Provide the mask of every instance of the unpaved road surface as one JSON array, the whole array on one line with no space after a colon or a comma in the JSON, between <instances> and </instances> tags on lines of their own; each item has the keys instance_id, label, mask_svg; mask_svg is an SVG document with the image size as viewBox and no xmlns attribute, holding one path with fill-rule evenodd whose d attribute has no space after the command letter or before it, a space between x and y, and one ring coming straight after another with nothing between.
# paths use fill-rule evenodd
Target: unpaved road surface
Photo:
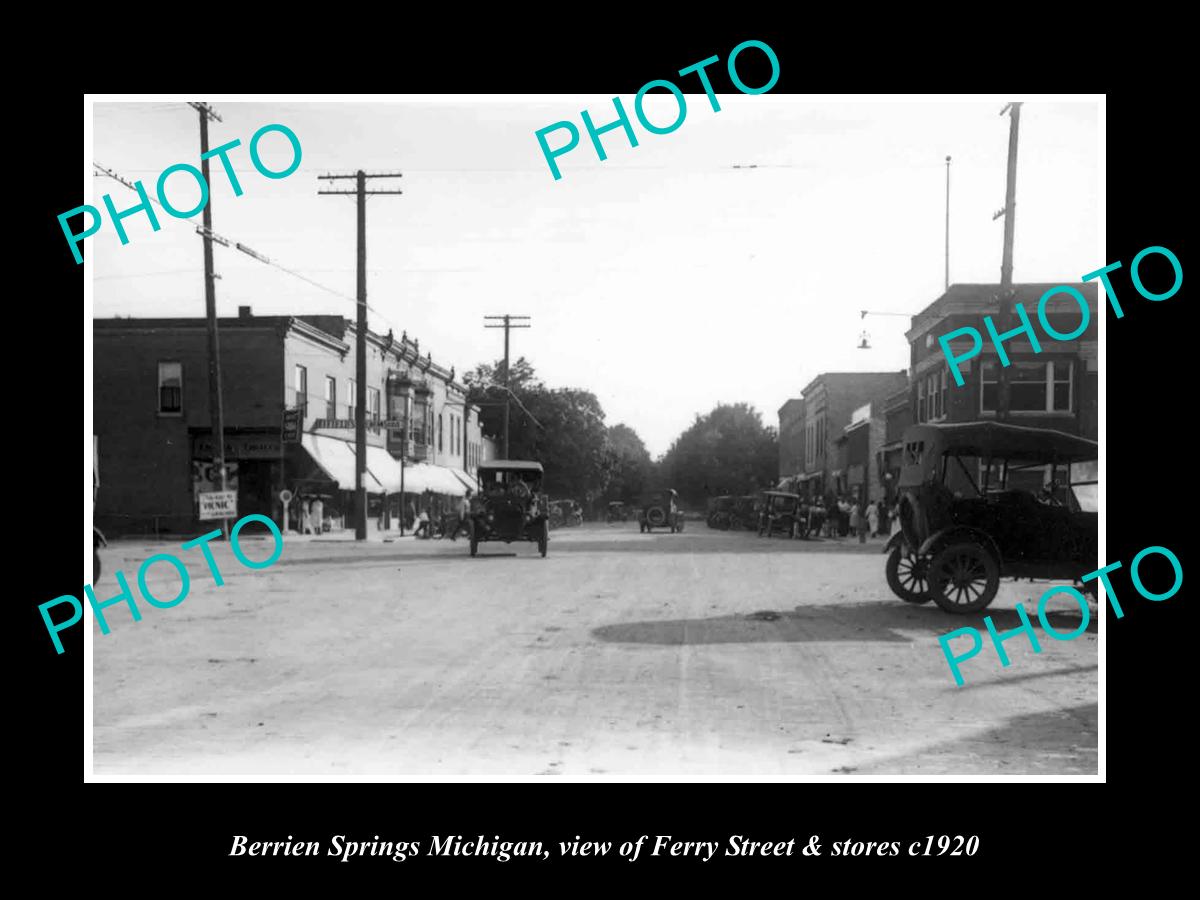
<instances>
[{"instance_id":1,"label":"unpaved road surface","mask_svg":"<svg viewBox=\"0 0 1200 900\"><path fill-rule=\"evenodd\" d=\"M1097 770L1097 617L1076 641L1055 641L1042 634L1040 655L1023 635L1005 643L1012 664L1003 669L990 645L963 666L965 687L956 687L936 637L966 624L982 627L982 615L952 618L932 605L910 606L890 595L879 542L769 540L690 524L684 533L643 535L630 523L556 530L546 560L530 545L485 544L472 560L463 541L352 542L288 536L281 560L261 572L239 566L225 544L215 549L225 586L216 587L198 551L183 552L193 583L186 601L168 610L141 604L144 619L133 623L124 607L109 608L110 635L93 623L95 774L547 778L798 778L861 774L1094 774ZM119 567L134 584L137 566L153 552L179 552L178 543L119 543L110 548L97 592L101 600L118 592L111 573ZM1046 584L1005 582L990 611L999 630L1017 627L1016 601L1032 610ZM151 569L150 588L167 599L177 594L178 578L160 564ZM1059 598L1050 620L1061 633L1076 628L1080 614ZM265 559L270 545L246 542L248 556Z\"/></svg>"}]
</instances>

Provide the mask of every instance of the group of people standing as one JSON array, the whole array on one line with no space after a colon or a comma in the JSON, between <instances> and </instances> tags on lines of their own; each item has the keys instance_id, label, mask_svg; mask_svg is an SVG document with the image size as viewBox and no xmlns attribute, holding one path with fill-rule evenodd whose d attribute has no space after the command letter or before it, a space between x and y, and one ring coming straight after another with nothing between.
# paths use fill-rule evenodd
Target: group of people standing
<instances>
[{"instance_id":1,"label":"group of people standing","mask_svg":"<svg viewBox=\"0 0 1200 900\"><path fill-rule=\"evenodd\" d=\"M830 494L826 499L818 498L810 509L810 521L825 537L851 536L865 542L867 537L888 536L890 529L890 524L896 520L897 510L894 503L890 508L883 499L868 503L845 495L839 496Z\"/></svg>"}]
</instances>

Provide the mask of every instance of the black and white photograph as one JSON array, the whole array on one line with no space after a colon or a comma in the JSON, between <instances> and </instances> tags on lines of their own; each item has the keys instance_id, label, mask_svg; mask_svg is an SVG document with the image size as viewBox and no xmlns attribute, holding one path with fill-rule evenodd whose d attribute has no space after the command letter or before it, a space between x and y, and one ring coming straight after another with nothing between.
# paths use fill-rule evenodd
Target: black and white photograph
<instances>
[{"instance_id":1,"label":"black and white photograph","mask_svg":"<svg viewBox=\"0 0 1200 900\"><path fill-rule=\"evenodd\" d=\"M90 190L62 224L62 255L85 280L85 450L90 453L91 580L85 599L43 607L47 646L83 631L89 780L658 782L663 781L1102 780L1102 623L1115 620L1104 591L1104 330L1115 328L1106 278L1103 95L799 95L765 89L764 51L749 46L743 83L715 64L712 91L692 72L638 94L88 95L85 142ZM1132 265L1149 293L1167 294L1177 259L1156 251L1112 274L1127 308L1143 302L1127 280ZM1144 562L1149 589L1170 585L1167 561Z\"/></svg>"}]
</instances>

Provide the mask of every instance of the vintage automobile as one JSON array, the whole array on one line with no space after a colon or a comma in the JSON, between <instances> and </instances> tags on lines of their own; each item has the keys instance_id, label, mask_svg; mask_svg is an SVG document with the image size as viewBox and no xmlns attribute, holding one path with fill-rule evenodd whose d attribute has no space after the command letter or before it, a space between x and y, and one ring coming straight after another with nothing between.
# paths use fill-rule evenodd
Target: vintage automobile
<instances>
[{"instance_id":1,"label":"vintage automobile","mask_svg":"<svg viewBox=\"0 0 1200 900\"><path fill-rule=\"evenodd\" d=\"M1001 576L1076 581L1097 568L1097 443L1059 431L991 422L911 426L904 432L899 505L900 530L887 543L886 579L892 591L908 603L924 603L931 600L948 613L974 613L987 607L996 596ZM1095 581L1083 586L1095 594Z\"/></svg>"},{"instance_id":2,"label":"vintage automobile","mask_svg":"<svg viewBox=\"0 0 1200 900\"><path fill-rule=\"evenodd\" d=\"M607 506L606 517L606 522L628 522L629 510L625 503L621 501L610 501Z\"/></svg>"},{"instance_id":3,"label":"vintage automobile","mask_svg":"<svg viewBox=\"0 0 1200 900\"><path fill-rule=\"evenodd\" d=\"M807 538L809 523L808 507L797 494L783 491L770 490L761 492L762 508L759 515L759 536L771 536L777 533L796 538Z\"/></svg>"},{"instance_id":4,"label":"vintage automobile","mask_svg":"<svg viewBox=\"0 0 1200 900\"><path fill-rule=\"evenodd\" d=\"M582 525L583 520L582 507L573 499L549 501L549 524L551 528L566 526L571 527Z\"/></svg>"},{"instance_id":5,"label":"vintage automobile","mask_svg":"<svg viewBox=\"0 0 1200 900\"><path fill-rule=\"evenodd\" d=\"M547 555L549 533L548 502L542 491L543 468L540 462L520 460L491 460L478 464L478 492L472 503L471 518L470 555L476 556L479 543L493 541L535 541L542 557Z\"/></svg>"},{"instance_id":6,"label":"vintage automobile","mask_svg":"<svg viewBox=\"0 0 1200 900\"><path fill-rule=\"evenodd\" d=\"M648 493L643 495L639 517L639 528L642 533L650 532L655 528L669 528L672 533L684 531L684 517L678 506L676 490L668 489Z\"/></svg>"},{"instance_id":7,"label":"vintage automobile","mask_svg":"<svg viewBox=\"0 0 1200 900\"><path fill-rule=\"evenodd\" d=\"M726 495L708 499L707 523L708 527L727 531L731 526L731 519L734 507L734 497Z\"/></svg>"},{"instance_id":8,"label":"vintage automobile","mask_svg":"<svg viewBox=\"0 0 1200 900\"><path fill-rule=\"evenodd\" d=\"M733 509L731 513L731 523L730 527L734 529L757 530L759 522L760 506L760 499L752 494L733 498Z\"/></svg>"}]
</instances>

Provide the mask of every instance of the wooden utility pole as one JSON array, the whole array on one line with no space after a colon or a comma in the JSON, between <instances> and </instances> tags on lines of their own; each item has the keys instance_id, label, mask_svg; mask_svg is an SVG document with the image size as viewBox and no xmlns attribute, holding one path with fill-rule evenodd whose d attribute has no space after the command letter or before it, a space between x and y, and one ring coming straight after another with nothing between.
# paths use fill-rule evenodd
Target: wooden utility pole
<instances>
[{"instance_id":1,"label":"wooden utility pole","mask_svg":"<svg viewBox=\"0 0 1200 900\"><path fill-rule=\"evenodd\" d=\"M1013 320L1015 293L1012 286L1013 252L1015 221L1015 192L1019 123L1021 102L1014 102L1005 106L1000 114L1010 113L1010 128L1007 163L1005 207L994 215L992 220L1004 215L1004 240L1002 258L998 317L1004 332L1011 330ZM1000 366L997 359L997 420L1002 421L1008 420L1009 398L1007 367Z\"/></svg>"},{"instance_id":2,"label":"wooden utility pole","mask_svg":"<svg viewBox=\"0 0 1200 900\"><path fill-rule=\"evenodd\" d=\"M355 190L318 191L318 194L352 195L357 197L357 296L356 345L356 413L355 522L355 539L361 541L367 539L367 505L364 481L367 451L366 434L366 396L367 392L366 357L367 313L366 260L366 230L365 207L367 195L401 194L401 191L366 191L366 178L399 178L401 173L387 173L369 174L359 170L353 174L317 176L319 180L356 179Z\"/></svg>"},{"instance_id":3,"label":"wooden utility pole","mask_svg":"<svg viewBox=\"0 0 1200 900\"><path fill-rule=\"evenodd\" d=\"M509 378L510 364L510 330L514 328L531 328L530 324L515 324L529 321L531 317L505 314L500 316L484 316L485 320L497 321L503 324L485 324L485 328L503 328L505 333L504 338L504 367L502 384L506 392L504 402L502 452L504 460L509 458L509 432L511 387Z\"/></svg>"},{"instance_id":4,"label":"wooden utility pole","mask_svg":"<svg viewBox=\"0 0 1200 900\"><path fill-rule=\"evenodd\" d=\"M227 466L225 456L223 407L218 327L215 300L215 279L212 243L212 192L210 188L207 202L202 210L204 266L211 426L213 443L214 463L219 473L221 491L227 490ZM209 150L208 129L209 118L222 122L219 115L206 103L191 102L191 106L199 112L201 149L201 172L206 185L211 185L209 162L207 156ZM229 520L223 517L221 527L224 538L229 540Z\"/></svg>"}]
</instances>

